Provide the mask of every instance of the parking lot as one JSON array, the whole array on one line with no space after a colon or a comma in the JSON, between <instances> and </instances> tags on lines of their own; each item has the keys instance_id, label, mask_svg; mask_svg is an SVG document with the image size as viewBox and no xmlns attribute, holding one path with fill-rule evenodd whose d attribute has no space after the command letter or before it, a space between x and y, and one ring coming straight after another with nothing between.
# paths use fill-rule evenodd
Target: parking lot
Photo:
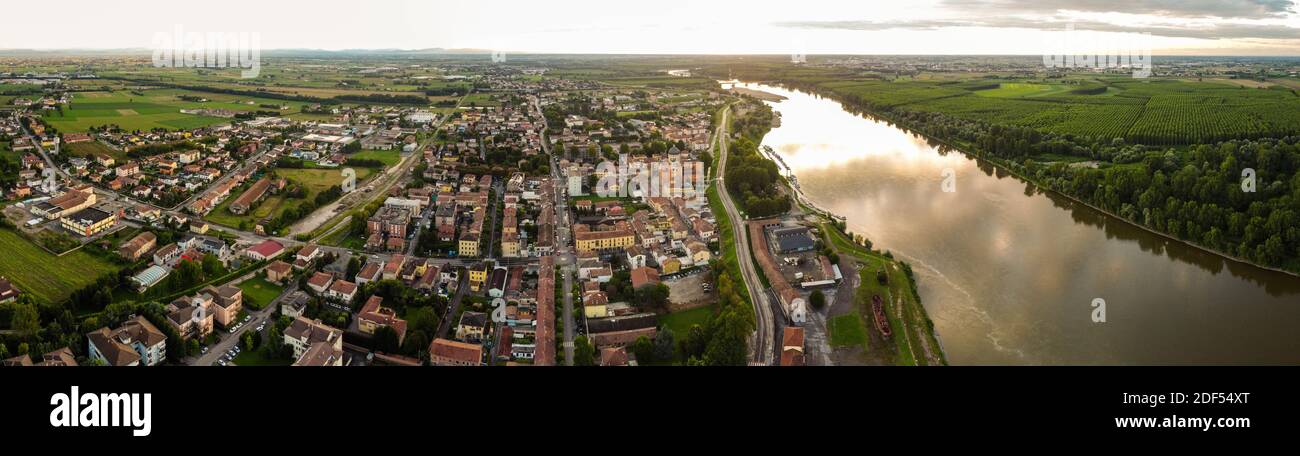
<instances>
[{"instance_id":1,"label":"parking lot","mask_svg":"<svg viewBox=\"0 0 1300 456\"><path fill-rule=\"evenodd\" d=\"M670 311L673 311L696 307L704 303L710 302L716 292L713 288L715 284L711 274L704 267L695 272L672 279L666 279L662 282L670 288ZM710 290L705 290L706 285Z\"/></svg>"}]
</instances>

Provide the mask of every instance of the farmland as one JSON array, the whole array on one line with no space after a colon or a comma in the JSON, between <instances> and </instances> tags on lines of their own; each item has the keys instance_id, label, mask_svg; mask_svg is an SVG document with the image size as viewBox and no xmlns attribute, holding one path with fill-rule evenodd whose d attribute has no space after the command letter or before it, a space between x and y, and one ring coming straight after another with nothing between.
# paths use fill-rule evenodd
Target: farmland
<instances>
[{"instance_id":1,"label":"farmland","mask_svg":"<svg viewBox=\"0 0 1300 456\"><path fill-rule=\"evenodd\" d=\"M1176 145L1264 137L1279 137L1300 133L1300 95L1284 86L1250 87L1225 81L1153 80L1121 78L1076 78L1050 81L948 80L896 80L863 79L820 83L820 87L872 108L903 112L943 113L964 119L1030 127L1044 131L1106 139L1123 138L1129 142L1156 145Z\"/></svg>"},{"instance_id":2,"label":"farmland","mask_svg":"<svg viewBox=\"0 0 1300 456\"><path fill-rule=\"evenodd\" d=\"M92 283L102 275L116 271L118 267L105 259L81 250L59 257L53 255L43 250L12 230L0 228L0 251L5 252L0 257L0 276L6 277L25 293L30 293L37 301L56 302L64 300L74 291Z\"/></svg>"},{"instance_id":3,"label":"farmland","mask_svg":"<svg viewBox=\"0 0 1300 456\"><path fill-rule=\"evenodd\" d=\"M285 114L298 113L304 103L173 89L151 89L145 90L76 93L71 104L60 112L54 111L44 114L44 120L62 132L84 132L93 127L108 125L116 125L127 131L148 130L160 128L172 130L196 128L230 122L231 119L180 113L180 109L222 109L239 112L274 110ZM272 110L261 105L276 106ZM280 110L281 105L290 109ZM205 99L209 101L198 101L194 99Z\"/></svg>"}]
</instances>

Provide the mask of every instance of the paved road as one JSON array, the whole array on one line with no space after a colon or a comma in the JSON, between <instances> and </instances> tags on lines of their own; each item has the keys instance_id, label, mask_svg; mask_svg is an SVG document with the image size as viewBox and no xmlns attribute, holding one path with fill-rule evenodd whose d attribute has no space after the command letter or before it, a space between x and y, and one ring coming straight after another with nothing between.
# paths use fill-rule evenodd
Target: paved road
<instances>
[{"instance_id":1,"label":"paved road","mask_svg":"<svg viewBox=\"0 0 1300 456\"><path fill-rule=\"evenodd\" d=\"M464 297L469 288L468 281L468 274L460 274L457 290L450 301L440 324L436 337L441 338L448 338L452 325L458 323L451 320L459 313Z\"/></svg>"},{"instance_id":2,"label":"paved road","mask_svg":"<svg viewBox=\"0 0 1300 456\"><path fill-rule=\"evenodd\" d=\"M718 148L719 163L716 180L718 192L725 208L732 222L732 230L741 273L750 291L755 311L755 332L752 337L750 346L753 364L770 365L774 364L775 343L773 309L769 297L756 273L750 251L746 241L747 226L730 195L723 180L725 172L729 144L727 130L729 123L730 107L724 108L718 132L719 137Z\"/></svg>"},{"instance_id":3,"label":"paved road","mask_svg":"<svg viewBox=\"0 0 1300 456\"><path fill-rule=\"evenodd\" d=\"M562 344L565 354L565 364L572 366L574 357L575 321L573 314L572 277L572 268L576 263L576 258L569 250L570 222L570 215L567 204L567 183L559 164L559 158L553 154L547 137L548 127L538 101L535 97L532 103L537 115L542 118L543 127L541 133L543 149L551 158L551 171L553 182L553 190L556 227L554 245L557 258L556 264L563 277L564 297L562 310L564 321L564 340Z\"/></svg>"}]
</instances>

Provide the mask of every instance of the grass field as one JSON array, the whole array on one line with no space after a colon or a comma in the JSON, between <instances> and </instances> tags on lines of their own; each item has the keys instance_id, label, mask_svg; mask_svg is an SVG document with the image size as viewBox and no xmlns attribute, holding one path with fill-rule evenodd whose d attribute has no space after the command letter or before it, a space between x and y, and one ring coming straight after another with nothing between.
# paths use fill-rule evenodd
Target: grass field
<instances>
[{"instance_id":1,"label":"grass field","mask_svg":"<svg viewBox=\"0 0 1300 456\"><path fill-rule=\"evenodd\" d=\"M364 150L350 156L349 158L372 160L378 160L384 163L386 167L391 167L397 164L401 160L400 151L396 149L391 150Z\"/></svg>"},{"instance_id":2,"label":"grass field","mask_svg":"<svg viewBox=\"0 0 1300 456\"><path fill-rule=\"evenodd\" d=\"M283 291L283 287L272 283L259 276L245 281L239 284L238 287L243 290L243 303L246 307L258 310L262 309L276 298Z\"/></svg>"},{"instance_id":3,"label":"grass field","mask_svg":"<svg viewBox=\"0 0 1300 456\"><path fill-rule=\"evenodd\" d=\"M44 119L62 132L85 132L92 126L115 124L128 131L162 128L169 129L189 129L231 122L226 118L202 116L181 113L180 109L223 109L242 112L259 111L277 111L287 115L300 113L303 102L299 102L175 89L151 89L142 91L82 92L76 93L71 104L63 110L62 115L52 112L45 114ZM196 97L209 100L204 102L186 100L181 97ZM282 106L289 109L281 110Z\"/></svg>"},{"instance_id":4,"label":"grass field","mask_svg":"<svg viewBox=\"0 0 1300 456\"><path fill-rule=\"evenodd\" d=\"M303 184L307 187L306 199L288 199L281 195L268 196L249 213L242 215L231 214L228 207L239 195L232 195L215 208L205 217L208 221L226 226L237 227L245 220L251 224L263 219L277 217L290 207L295 207L305 201L312 200L320 193L342 182L341 169L278 169L277 174L281 177ZM360 182L374 173L374 169L362 168L353 168L357 174L357 181Z\"/></svg>"},{"instance_id":5,"label":"grass field","mask_svg":"<svg viewBox=\"0 0 1300 456\"><path fill-rule=\"evenodd\" d=\"M117 271L119 267L105 259L80 250L60 257L56 257L33 244L16 232L6 229L0 229L0 271L0 276L6 277L23 292L29 293L39 301L52 302L59 302L67 298L72 292L93 282L104 274Z\"/></svg>"},{"instance_id":6,"label":"grass field","mask_svg":"<svg viewBox=\"0 0 1300 456\"><path fill-rule=\"evenodd\" d=\"M86 141L64 145L62 149L72 156L85 157L93 160L96 156L101 154L110 156L120 164L128 159L127 152L115 149L97 141Z\"/></svg>"},{"instance_id":7,"label":"grass field","mask_svg":"<svg viewBox=\"0 0 1300 456\"><path fill-rule=\"evenodd\" d=\"M879 295L883 299L893 333L894 365L915 365L946 364L946 358L942 352L925 309L912 292L913 285L897 261L878 253L869 251L853 243L839 231L828 224L822 224L821 229L841 256L841 261L849 259L857 261L860 265L861 282L856 292L859 316L864 328L868 325L875 325L871 321L869 304L871 295ZM889 276L888 285L881 285L874 274L884 268ZM931 347L934 353L926 354L925 347ZM832 332L832 344L836 335Z\"/></svg>"},{"instance_id":8,"label":"grass field","mask_svg":"<svg viewBox=\"0 0 1300 456\"><path fill-rule=\"evenodd\" d=\"M830 345L837 348L844 347L860 346L866 348L868 341L866 330L861 315L855 311L832 318L828 322L828 330L830 334Z\"/></svg>"},{"instance_id":9,"label":"grass field","mask_svg":"<svg viewBox=\"0 0 1300 456\"><path fill-rule=\"evenodd\" d=\"M691 326L698 324L703 325L712 314L714 309L710 306L703 306L701 307L679 311L660 316L659 321L661 327L672 330L677 341L682 339L687 333Z\"/></svg>"}]
</instances>

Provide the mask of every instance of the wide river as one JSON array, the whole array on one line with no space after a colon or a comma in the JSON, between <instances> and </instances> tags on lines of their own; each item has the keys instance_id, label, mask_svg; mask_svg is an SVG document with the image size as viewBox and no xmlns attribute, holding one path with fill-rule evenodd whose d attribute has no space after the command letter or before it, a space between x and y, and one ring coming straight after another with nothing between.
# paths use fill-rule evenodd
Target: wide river
<instances>
[{"instance_id":1,"label":"wide river","mask_svg":"<svg viewBox=\"0 0 1300 456\"><path fill-rule=\"evenodd\" d=\"M951 364L1297 364L1300 356L1300 278L1237 263L1167 239L1045 191L956 151L942 151L919 136L881 121L847 112L837 101L769 85L745 84L741 86L784 96L787 100L769 103L781 116L781 125L770 132L762 143L776 150L796 176L804 195L818 206L847 217L848 230L868 236L876 246L912 263L920 281L919 290ZM1093 322L1094 300L1104 300L1106 322ZM944 188L945 175L952 175L951 186Z\"/></svg>"}]
</instances>

